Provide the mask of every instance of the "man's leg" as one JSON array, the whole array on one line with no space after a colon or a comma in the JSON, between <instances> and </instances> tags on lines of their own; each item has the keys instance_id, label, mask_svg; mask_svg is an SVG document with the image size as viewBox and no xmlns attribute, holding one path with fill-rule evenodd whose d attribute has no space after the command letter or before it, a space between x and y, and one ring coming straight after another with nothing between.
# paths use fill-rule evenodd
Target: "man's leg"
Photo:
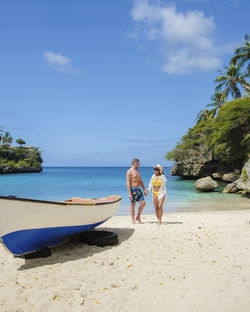
<instances>
[{"instance_id":1,"label":"man's leg","mask_svg":"<svg viewBox=\"0 0 250 312\"><path fill-rule=\"evenodd\" d=\"M131 212L132 223L135 224L135 206L136 202L131 202L130 212Z\"/></svg>"},{"instance_id":2,"label":"man's leg","mask_svg":"<svg viewBox=\"0 0 250 312\"><path fill-rule=\"evenodd\" d=\"M144 200L142 200L141 202L140 200L140 205L138 211L138 213L136 219L140 224L141 222L141 221L140 217L143 210L146 204Z\"/></svg>"}]
</instances>

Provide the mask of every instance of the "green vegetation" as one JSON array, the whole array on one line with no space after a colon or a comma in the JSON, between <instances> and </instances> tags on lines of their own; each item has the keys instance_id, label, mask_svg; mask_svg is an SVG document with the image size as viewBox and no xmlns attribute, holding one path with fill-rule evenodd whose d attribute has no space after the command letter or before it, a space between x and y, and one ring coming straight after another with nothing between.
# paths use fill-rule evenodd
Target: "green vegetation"
<instances>
[{"instance_id":1,"label":"green vegetation","mask_svg":"<svg viewBox=\"0 0 250 312\"><path fill-rule=\"evenodd\" d=\"M16 143L20 145L20 147L23 145L27 144L26 143L23 139L20 138L16 140Z\"/></svg>"},{"instance_id":2,"label":"green vegetation","mask_svg":"<svg viewBox=\"0 0 250 312\"><path fill-rule=\"evenodd\" d=\"M243 182L247 182L248 181L248 177L246 169L244 168L242 171L241 177L243 181Z\"/></svg>"},{"instance_id":3,"label":"green vegetation","mask_svg":"<svg viewBox=\"0 0 250 312\"><path fill-rule=\"evenodd\" d=\"M11 168L9 169L18 168L30 168L41 169L42 160L41 153L38 148L34 147L23 147L21 146L27 143L22 139L17 139L16 141L21 147L11 146L13 139L9 132L4 132L0 126L0 173L2 170L1 168Z\"/></svg>"},{"instance_id":4,"label":"green vegetation","mask_svg":"<svg viewBox=\"0 0 250 312\"><path fill-rule=\"evenodd\" d=\"M33 147L25 148L14 147L2 145L0 145L0 167L5 166L7 166L11 168L19 168L28 167L37 168L41 168L42 159L41 157L41 153L38 148Z\"/></svg>"},{"instance_id":5,"label":"green vegetation","mask_svg":"<svg viewBox=\"0 0 250 312\"><path fill-rule=\"evenodd\" d=\"M224 71L222 70L217 70L222 74L216 78L215 81L218 84L216 88L216 91L221 91L224 87L224 89L221 94L223 100L226 100L229 94L231 94L233 99L236 99L241 97L241 92L240 87L248 87L250 88L249 84L245 78L249 75L246 71L241 71L242 69L242 65L231 64L230 66L224 66Z\"/></svg>"},{"instance_id":6,"label":"green vegetation","mask_svg":"<svg viewBox=\"0 0 250 312\"><path fill-rule=\"evenodd\" d=\"M2 143L5 144L9 145L12 144L13 140L13 139L10 134L9 132L5 132L4 136L2 138Z\"/></svg>"},{"instance_id":7,"label":"green vegetation","mask_svg":"<svg viewBox=\"0 0 250 312\"><path fill-rule=\"evenodd\" d=\"M200 158L212 153L213 160L232 167L238 168L244 164L250 154L250 96L249 98L250 84L246 79L250 76L250 51L249 34L245 38L245 44L236 49L229 66L226 66L224 71L219 70L220 74L214 81L219 84L215 87L215 92L211 99L211 103L206 106L213 109L202 109L197 115L196 120L196 124L188 130L187 134L183 136L181 140L171 152L167 153L165 157L170 160L174 160L180 162L190 159L194 160ZM230 94L232 97L233 101L225 102ZM245 90L245 96L241 98L242 94L241 90Z\"/></svg>"},{"instance_id":8,"label":"green vegetation","mask_svg":"<svg viewBox=\"0 0 250 312\"><path fill-rule=\"evenodd\" d=\"M249 61L250 57L250 34L247 34L245 37L245 43L239 47L235 50L235 54L230 63L233 64L240 64L240 66L244 66L244 64L247 68L249 74L250 72L250 65Z\"/></svg>"},{"instance_id":9,"label":"green vegetation","mask_svg":"<svg viewBox=\"0 0 250 312\"><path fill-rule=\"evenodd\" d=\"M194 127L190 128L187 134L182 137L181 142L177 145L173 151L169 152L166 156L167 159L173 159L178 162L183 160L188 157L197 158L201 156L202 149L211 150L215 159L219 161L232 166L237 165L242 165L250 152L250 98L243 98L226 103L220 110L217 117L198 122Z\"/></svg>"}]
</instances>

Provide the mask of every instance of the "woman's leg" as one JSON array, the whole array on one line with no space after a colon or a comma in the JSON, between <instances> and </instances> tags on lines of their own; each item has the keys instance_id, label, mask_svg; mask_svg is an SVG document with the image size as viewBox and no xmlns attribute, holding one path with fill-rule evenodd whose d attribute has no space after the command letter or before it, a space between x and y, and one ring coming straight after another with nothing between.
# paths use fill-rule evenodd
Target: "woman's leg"
<instances>
[{"instance_id":1,"label":"woman's leg","mask_svg":"<svg viewBox=\"0 0 250 312\"><path fill-rule=\"evenodd\" d=\"M161 225L162 216L163 212L163 205L165 198L165 194L163 197L158 200L158 212L159 210L158 217L159 215L158 220L158 224Z\"/></svg>"},{"instance_id":2,"label":"woman's leg","mask_svg":"<svg viewBox=\"0 0 250 312\"><path fill-rule=\"evenodd\" d=\"M156 215L158 220L159 220L159 214L158 211L159 213L158 206L158 198L154 193L153 195L153 199L155 210Z\"/></svg>"}]
</instances>

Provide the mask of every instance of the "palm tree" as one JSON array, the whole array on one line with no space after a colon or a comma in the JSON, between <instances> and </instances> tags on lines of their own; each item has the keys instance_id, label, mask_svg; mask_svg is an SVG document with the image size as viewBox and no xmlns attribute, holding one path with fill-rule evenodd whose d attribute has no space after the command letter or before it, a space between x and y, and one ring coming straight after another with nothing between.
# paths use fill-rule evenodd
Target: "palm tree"
<instances>
[{"instance_id":1,"label":"palm tree","mask_svg":"<svg viewBox=\"0 0 250 312\"><path fill-rule=\"evenodd\" d=\"M2 138L3 130L1 126L0 127L0 145L2 141Z\"/></svg>"},{"instance_id":2,"label":"palm tree","mask_svg":"<svg viewBox=\"0 0 250 312\"><path fill-rule=\"evenodd\" d=\"M2 143L4 143L8 145L9 145L13 142L13 138L11 136L9 132L5 132L4 136L2 138Z\"/></svg>"},{"instance_id":3,"label":"palm tree","mask_svg":"<svg viewBox=\"0 0 250 312\"><path fill-rule=\"evenodd\" d=\"M235 51L234 56L231 60L230 64L237 64L237 63L241 66L245 65L246 64L248 72L248 75L250 75L250 34L246 34L248 35L245 35L245 43L237 48Z\"/></svg>"},{"instance_id":4,"label":"palm tree","mask_svg":"<svg viewBox=\"0 0 250 312\"><path fill-rule=\"evenodd\" d=\"M215 82L219 84L217 86L215 91L219 92L224 88L222 92L222 99L225 101L229 94L230 92L233 98L233 99L242 97L241 96L241 94L240 87L244 87L246 90L250 89L250 85L246 79L245 79L248 75L249 74L245 72L241 72L241 65L239 64L232 64L229 66L224 66L226 70L217 70L223 75L216 77Z\"/></svg>"},{"instance_id":5,"label":"palm tree","mask_svg":"<svg viewBox=\"0 0 250 312\"><path fill-rule=\"evenodd\" d=\"M214 118L214 117L216 113L216 109L215 108L211 110L206 109L202 109L197 115L195 121L197 121L196 124L200 123L202 121L206 121L210 119Z\"/></svg>"},{"instance_id":6,"label":"palm tree","mask_svg":"<svg viewBox=\"0 0 250 312\"><path fill-rule=\"evenodd\" d=\"M215 116L217 112L217 110L218 110L223 106L225 102L224 100L221 92L217 91L211 98L212 102L211 103L206 105L206 107L214 107L215 111Z\"/></svg>"}]
</instances>

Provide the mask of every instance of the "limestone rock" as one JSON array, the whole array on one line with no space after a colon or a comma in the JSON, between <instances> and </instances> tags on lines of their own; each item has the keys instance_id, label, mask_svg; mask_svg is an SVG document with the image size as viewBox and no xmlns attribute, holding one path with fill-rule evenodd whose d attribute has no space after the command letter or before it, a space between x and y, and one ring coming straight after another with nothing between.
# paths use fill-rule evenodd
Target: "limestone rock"
<instances>
[{"instance_id":1,"label":"limestone rock","mask_svg":"<svg viewBox=\"0 0 250 312\"><path fill-rule=\"evenodd\" d=\"M196 190L206 192L212 191L217 188L219 187L217 182L213 180L209 175L208 177L202 178L197 180L194 185L196 189Z\"/></svg>"},{"instance_id":2,"label":"limestone rock","mask_svg":"<svg viewBox=\"0 0 250 312\"><path fill-rule=\"evenodd\" d=\"M240 178L240 171L237 169L233 172L223 174L222 179L223 181L228 182L233 182Z\"/></svg>"},{"instance_id":3,"label":"limestone rock","mask_svg":"<svg viewBox=\"0 0 250 312\"><path fill-rule=\"evenodd\" d=\"M213 178L221 179L224 173L232 171L232 168L230 168L215 161L204 162L201 160L196 159L196 160L191 159L185 161L179 162L175 164L170 173L172 175L176 176L181 176L185 178L201 178L203 177L215 175Z\"/></svg>"},{"instance_id":4,"label":"limestone rock","mask_svg":"<svg viewBox=\"0 0 250 312\"><path fill-rule=\"evenodd\" d=\"M10 167L6 165L4 166L0 166L0 174L18 173L27 173L36 172L40 172L42 171L42 167L14 167Z\"/></svg>"},{"instance_id":5,"label":"limestone rock","mask_svg":"<svg viewBox=\"0 0 250 312\"><path fill-rule=\"evenodd\" d=\"M225 187L223 192L226 193L237 193L250 194L250 157L249 159L244 166L241 173L240 178L229 184Z\"/></svg>"},{"instance_id":6,"label":"limestone rock","mask_svg":"<svg viewBox=\"0 0 250 312\"><path fill-rule=\"evenodd\" d=\"M223 173L221 172L215 172L217 173L213 173L212 176L214 179L222 179L223 175Z\"/></svg>"}]
</instances>

